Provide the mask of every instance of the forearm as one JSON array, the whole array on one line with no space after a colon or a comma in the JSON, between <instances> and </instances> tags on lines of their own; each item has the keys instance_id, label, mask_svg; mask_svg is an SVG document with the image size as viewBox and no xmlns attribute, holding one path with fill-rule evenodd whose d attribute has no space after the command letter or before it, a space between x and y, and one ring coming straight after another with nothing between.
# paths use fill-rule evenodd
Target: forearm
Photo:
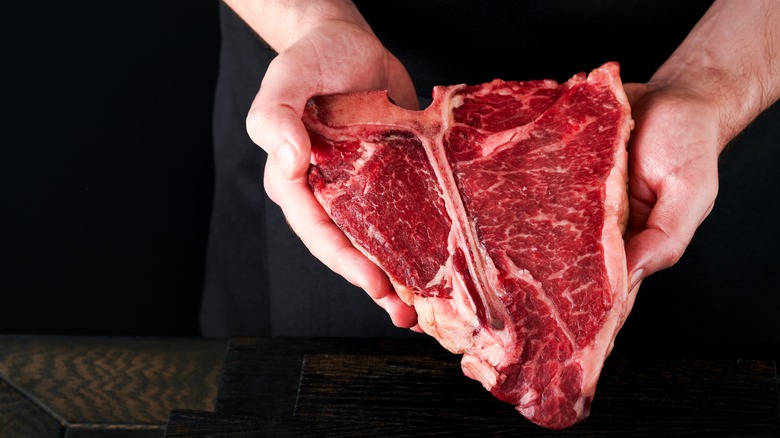
<instances>
[{"instance_id":1,"label":"forearm","mask_svg":"<svg viewBox=\"0 0 780 438\"><path fill-rule=\"evenodd\" d=\"M719 150L723 149L727 143L751 122L758 114L771 105L780 97L780 0L717 0L670 58L656 73L648 84L650 90L662 88L676 88L694 93L713 104L719 112Z\"/></svg>"},{"instance_id":2,"label":"forearm","mask_svg":"<svg viewBox=\"0 0 780 438\"><path fill-rule=\"evenodd\" d=\"M262 38L277 52L282 52L298 39L302 35L325 21L344 21L352 23L370 31L370 28L352 2L348 0L288 0L284 1L276 0L223 0L232 9Z\"/></svg>"}]
</instances>

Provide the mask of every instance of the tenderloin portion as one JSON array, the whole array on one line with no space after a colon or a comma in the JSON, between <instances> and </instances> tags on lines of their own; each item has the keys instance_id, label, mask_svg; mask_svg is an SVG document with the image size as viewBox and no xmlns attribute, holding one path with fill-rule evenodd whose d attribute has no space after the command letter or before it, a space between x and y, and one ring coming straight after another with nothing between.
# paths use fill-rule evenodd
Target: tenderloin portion
<instances>
[{"instance_id":1,"label":"tenderloin portion","mask_svg":"<svg viewBox=\"0 0 780 438\"><path fill-rule=\"evenodd\" d=\"M402 299L417 309L420 326L453 353L463 354L462 369L497 397L511 403L528 419L547 428L565 428L587 417L601 367L630 308L622 233L627 215L626 146L632 122L617 63L608 63L587 75L579 73L562 85L554 81L507 82L498 80L475 86L435 87L432 105L423 111L408 111L392 104L383 91L318 97L310 102L303 117L312 139L312 165L309 175L310 187L326 211L357 247L385 271Z\"/></svg>"}]
</instances>

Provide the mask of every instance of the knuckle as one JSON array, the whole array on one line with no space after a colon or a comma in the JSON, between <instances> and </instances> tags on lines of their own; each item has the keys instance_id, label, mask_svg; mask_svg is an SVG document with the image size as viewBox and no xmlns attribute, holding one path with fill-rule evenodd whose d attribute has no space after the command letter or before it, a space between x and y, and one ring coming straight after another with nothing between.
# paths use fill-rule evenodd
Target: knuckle
<instances>
[{"instance_id":1,"label":"knuckle","mask_svg":"<svg viewBox=\"0 0 780 438\"><path fill-rule=\"evenodd\" d=\"M261 140L260 134L262 131L263 127L267 122L269 116L269 112L261 107L252 107L248 113L246 120L246 131L252 140L259 145Z\"/></svg>"},{"instance_id":2,"label":"knuckle","mask_svg":"<svg viewBox=\"0 0 780 438\"><path fill-rule=\"evenodd\" d=\"M679 262L683 255L687 246L687 242L682 240L676 239L671 242L671 243L666 255L666 267L670 267L674 265Z\"/></svg>"}]
</instances>

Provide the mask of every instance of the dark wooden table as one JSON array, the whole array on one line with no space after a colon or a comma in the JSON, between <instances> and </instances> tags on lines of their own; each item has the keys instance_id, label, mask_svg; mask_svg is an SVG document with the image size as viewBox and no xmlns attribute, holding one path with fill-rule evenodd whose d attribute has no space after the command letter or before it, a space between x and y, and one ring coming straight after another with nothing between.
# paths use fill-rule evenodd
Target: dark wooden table
<instances>
[{"instance_id":1,"label":"dark wooden table","mask_svg":"<svg viewBox=\"0 0 780 438\"><path fill-rule=\"evenodd\" d=\"M684 346L657 345L627 346L619 344L605 365L589 419L565 431L550 431L531 424L506 404L495 399L478 384L462 375L457 356L449 354L431 340L309 339L283 338L236 338L230 340L0 336L0 437L180 437L443 436L780 436L780 404L777 369L779 345L706 345Z\"/></svg>"},{"instance_id":2,"label":"dark wooden table","mask_svg":"<svg viewBox=\"0 0 780 438\"><path fill-rule=\"evenodd\" d=\"M238 338L230 341L214 411L174 410L170 416L166 437L212 436L229 437L346 436L590 436L780 436L780 400L778 396L777 345L713 345L679 346L659 345L616 348L605 366L589 420L564 431L550 431L529 423L508 404L496 400L477 383L462 376L458 359L430 340L397 340L271 339Z\"/></svg>"},{"instance_id":3,"label":"dark wooden table","mask_svg":"<svg viewBox=\"0 0 780 438\"><path fill-rule=\"evenodd\" d=\"M213 410L227 342L223 340L143 338L0 336L0 438L28 437L79 438L117 437L138 438L163 437L170 412L175 409Z\"/></svg>"}]
</instances>

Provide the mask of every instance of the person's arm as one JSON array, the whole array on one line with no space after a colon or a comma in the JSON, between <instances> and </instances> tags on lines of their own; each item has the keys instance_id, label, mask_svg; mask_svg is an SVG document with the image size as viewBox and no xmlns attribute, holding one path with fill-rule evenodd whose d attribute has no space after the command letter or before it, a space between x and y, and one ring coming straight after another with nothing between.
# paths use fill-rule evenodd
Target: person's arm
<instances>
[{"instance_id":1,"label":"person's arm","mask_svg":"<svg viewBox=\"0 0 780 438\"><path fill-rule=\"evenodd\" d=\"M761 112L774 103L780 96L780 3L776 0L717 0L666 63L658 70L648 84L649 88L683 87L710 101L718 110L719 129L717 146L720 151Z\"/></svg>"},{"instance_id":2,"label":"person's arm","mask_svg":"<svg viewBox=\"0 0 780 438\"><path fill-rule=\"evenodd\" d=\"M412 109L417 109L417 98L411 79L399 61L383 47L357 9L349 0L270 0L266 1L226 0L227 4L262 38L279 54L270 64L247 117L247 131L252 140L269 154L264 180L266 192L272 200L280 206L289 224L313 255L334 271L365 291L386 311L398 327L413 327L416 323L416 311L402 302L393 289L384 272L357 250L326 214L309 189L306 173L310 162L310 141L301 119L307 100L316 95L372 90L388 90L390 96L397 104Z\"/></svg>"},{"instance_id":3,"label":"person's arm","mask_svg":"<svg viewBox=\"0 0 780 438\"><path fill-rule=\"evenodd\" d=\"M347 0L322 0L318 1L304 0L281 1L277 0L223 0L226 4L278 53L282 53L294 43L315 27L329 21L341 21L351 23L370 32L370 28L352 2Z\"/></svg>"},{"instance_id":4,"label":"person's arm","mask_svg":"<svg viewBox=\"0 0 780 438\"><path fill-rule=\"evenodd\" d=\"M718 186L717 159L724 147L758 115L780 98L780 3L776 0L717 0L692 30L680 46L645 85L627 84L626 89L632 104L636 126L629 147L629 168L630 214L626 248L632 289L637 286L642 278L677 263L697 228L713 208Z\"/></svg>"}]
</instances>

